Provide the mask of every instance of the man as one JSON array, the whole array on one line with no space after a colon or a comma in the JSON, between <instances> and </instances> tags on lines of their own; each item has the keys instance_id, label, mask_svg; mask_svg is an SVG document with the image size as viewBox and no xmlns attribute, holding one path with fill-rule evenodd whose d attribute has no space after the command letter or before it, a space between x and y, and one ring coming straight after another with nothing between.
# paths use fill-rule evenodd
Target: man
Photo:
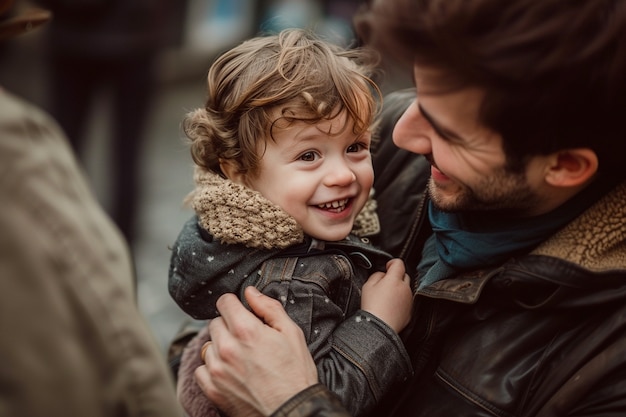
<instances>
[{"instance_id":1,"label":"man","mask_svg":"<svg viewBox=\"0 0 626 417\"><path fill-rule=\"evenodd\" d=\"M626 416L626 169L626 0L569 1L565 0L379 0L357 21L368 42L411 63L417 94L393 129L393 141L400 147L423 157L393 150L385 139L377 151L377 194L384 233L378 243L415 266L416 306L413 325L405 337L416 375L383 398L374 416ZM259 320L228 294L217 303L222 316L211 323L212 340L195 375L209 397L233 415L326 416L348 415L323 386L317 384L315 372L298 331L276 303L247 289L248 301ZM392 100L407 100L405 92ZM385 106L404 107L387 100ZM426 181L427 194L418 190Z\"/></svg>"},{"instance_id":2,"label":"man","mask_svg":"<svg viewBox=\"0 0 626 417\"><path fill-rule=\"evenodd\" d=\"M55 417L81 416L100 417L141 416L179 416L183 413L177 405L173 385L163 357L135 303L130 256L123 238L98 204L80 171L66 139L54 121L35 107L0 89L0 276L3 282L0 304L0 350L2 357L0 368L0 416ZM12 1L0 0L0 39L20 34L49 19L50 13L41 10L19 11Z\"/></svg>"}]
</instances>

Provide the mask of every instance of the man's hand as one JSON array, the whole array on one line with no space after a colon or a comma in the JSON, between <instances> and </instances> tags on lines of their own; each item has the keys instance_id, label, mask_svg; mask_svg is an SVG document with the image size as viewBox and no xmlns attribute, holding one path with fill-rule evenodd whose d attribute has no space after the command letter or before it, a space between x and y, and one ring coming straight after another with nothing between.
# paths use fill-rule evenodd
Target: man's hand
<instances>
[{"instance_id":1,"label":"man's hand","mask_svg":"<svg viewBox=\"0 0 626 417\"><path fill-rule=\"evenodd\" d=\"M306 344L302 331L288 316L278 301L263 295L255 288L250 286L245 289L245 297L257 317L248 311L233 294L224 294L216 303L221 316L211 321L209 326L212 342L204 352L205 365L196 369L195 376L204 393L230 416L268 416L286 401L299 392L312 385L318 383L317 371Z\"/></svg>"},{"instance_id":2,"label":"man's hand","mask_svg":"<svg viewBox=\"0 0 626 417\"><path fill-rule=\"evenodd\" d=\"M398 333L409 323L412 311L413 295L410 283L410 278L405 272L405 267L403 261L399 259L392 259L387 264L387 272L377 272L371 275L367 282L363 285L362 294L361 308L377 317L388 325Z\"/></svg>"}]
</instances>

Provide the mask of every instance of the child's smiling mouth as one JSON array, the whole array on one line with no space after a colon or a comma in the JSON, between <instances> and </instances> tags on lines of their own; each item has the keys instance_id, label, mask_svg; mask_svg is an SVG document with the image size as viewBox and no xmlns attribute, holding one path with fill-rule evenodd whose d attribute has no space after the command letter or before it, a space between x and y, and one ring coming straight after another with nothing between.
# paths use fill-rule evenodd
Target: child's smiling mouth
<instances>
[{"instance_id":1,"label":"child's smiling mouth","mask_svg":"<svg viewBox=\"0 0 626 417\"><path fill-rule=\"evenodd\" d=\"M336 200L331 202L320 204L317 205L318 208L331 211L334 212L340 212L346 209L347 205L348 205L349 199L342 199L340 200Z\"/></svg>"}]
</instances>

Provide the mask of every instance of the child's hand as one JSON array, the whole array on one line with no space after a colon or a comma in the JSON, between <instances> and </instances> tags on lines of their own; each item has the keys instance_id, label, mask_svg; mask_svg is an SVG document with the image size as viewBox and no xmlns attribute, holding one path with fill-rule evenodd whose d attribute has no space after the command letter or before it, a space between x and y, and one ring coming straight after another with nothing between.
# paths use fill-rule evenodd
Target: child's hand
<instances>
[{"instance_id":1,"label":"child's hand","mask_svg":"<svg viewBox=\"0 0 626 417\"><path fill-rule=\"evenodd\" d=\"M391 259L387 264L387 272L377 272L372 274L362 289L362 294L361 309L367 311L383 321L398 333L409 323L412 311L413 295L410 283L410 277L405 272L405 267L402 259Z\"/></svg>"}]
</instances>

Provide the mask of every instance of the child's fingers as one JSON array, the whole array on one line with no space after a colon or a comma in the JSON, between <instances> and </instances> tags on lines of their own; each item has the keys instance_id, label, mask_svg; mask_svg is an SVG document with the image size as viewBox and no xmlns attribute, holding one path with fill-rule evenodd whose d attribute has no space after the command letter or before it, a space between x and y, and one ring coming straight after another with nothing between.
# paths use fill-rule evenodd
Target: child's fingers
<instances>
[{"instance_id":1,"label":"child's fingers","mask_svg":"<svg viewBox=\"0 0 626 417\"><path fill-rule=\"evenodd\" d=\"M394 277L399 279L404 280L406 274L404 262L400 258L395 258L387 262L387 273L384 275L387 277Z\"/></svg>"}]
</instances>

